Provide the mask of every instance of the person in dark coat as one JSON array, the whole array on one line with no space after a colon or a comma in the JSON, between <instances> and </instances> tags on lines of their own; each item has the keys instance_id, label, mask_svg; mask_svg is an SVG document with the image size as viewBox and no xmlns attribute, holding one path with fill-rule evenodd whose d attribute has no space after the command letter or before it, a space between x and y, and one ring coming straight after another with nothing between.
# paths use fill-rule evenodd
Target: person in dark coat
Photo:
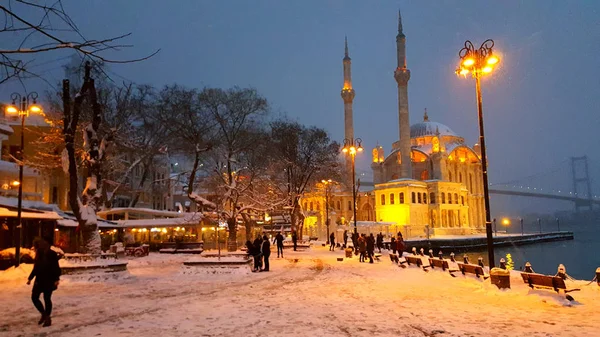
<instances>
[{"instance_id":1,"label":"person in dark coat","mask_svg":"<svg viewBox=\"0 0 600 337\"><path fill-rule=\"evenodd\" d=\"M297 251L297 234L295 230L293 232L292 230L292 234L293 250L296 251Z\"/></svg>"},{"instance_id":2,"label":"person in dark coat","mask_svg":"<svg viewBox=\"0 0 600 337\"><path fill-rule=\"evenodd\" d=\"M346 248L347 247L348 235L348 231L346 230L344 230L343 235L343 248Z\"/></svg>"},{"instance_id":3,"label":"person in dark coat","mask_svg":"<svg viewBox=\"0 0 600 337\"><path fill-rule=\"evenodd\" d=\"M254 241L253 243L254 249L255 263L255 267L256 271L258 271L263 268L262 267L262 255L261 253L262 239L259 235Z\"/></svg>"},{"instance_id":4,"label":"person in dark coat","mask_svg":"<svg viewBox=\"0 0 600 337\"><path fill-rule=\"evenodd\" d=\"M277 257L279 258L281 252L281 258L283 258L283 252L284 244L283 246L284 239L283 235L280 233L278 233L275 237L274 242L272 243L276 243L277 249Z\"/></svg>"},{"instance_id":5,"label":"person in dark coat","mask_svg":"<svg viewBox=\"0 0 600 337\"><path fill-rule=\"evenodd\" d=\"M53 291L58 288L61 272L58 261L58 255L54 251L50 249L50 244L42 239L35 239L34 244L36 255L33 269L28 278L27 285L35 278L31 296L32 301L35 307L41 314L41 319L37 322L45 327L52 325L51 324L52 303L51 298ZM44 304L43 306L39 298L42 293L44 297Z\"/></svg>"},{"instance_id":6,"label":"person in dark coat","mask_svg":"<svg viewBox=\"0 0 600 337\"><path fill-rule=\"evenodd\" d=\"M396 242L396 249L398 252L399 257L401 257L405 249L405 245L402 234L399 231L398 236Z\"/></svg>"},{"instance_id":7,"label":"person in dark coat","mask_svg":"<svg viewBox=\"0 0 600 337\"><path fill-rule=\"evenodd\" d=\"M330 238L330 246L329 250L331 251L335 251L335 234L333 231L330 235L329 240Z\"/></svg>"},{"instance_id":8,"label":"person in dark coat","mask_svg":"<svg viewBox=\"0 0 600 337\"><path fill-rule=\"evenodd\" d=\"M371 233L367 239L367 248L366 246L367 251L367 255L369 258L369 263L373 263L373 258L375 246L375 238L372 233Z\"/></svg>"},{"instance_id":9,"label":"person in dark coat","mask_svg":"<svg viewBox=\"0 0 600 337\"><path fill-rule=\"evenodd\" d=\"M380 232L377 236L377 245L379 252L380 254L383 247L383 241L384 237L382 233Z\"/></svg>"},{"instance_id":10,"label":"person in dark coat","mask_svg":"<svg viewBox=\"0 0 600 337\"><path fill-rule=\"evenodd\" d=\"M397 251L396 244L396 239L392 236L391 240L390 241L390 246L392 250L393 254L396 254L396 249Z\"/></svg>"},{"instance_id":11,"label":"person in dark coat","mask_svg":"<svg viewBox=\"0 0 600 337\"><path fill-rule=\"evenodd\" d=\"M362 234L357 240L358 245L357 245L360 252L359 261L360 262L365 262L365 259L367 247L366 238L364 234Z\"/></svg>"},{"instance_id":12,"label":"person in dark coat","mask_svg":"<svg viewBox=\"0 0 600 337\"><path fill-rule=\"evenodd\" d=\"M359 251L359 237L358 233L354 232L352 235L352 236L353 247L356 253L357 252Z\"/></svg>"},{"instance_id":13,"label":"person in dark coat","mask_svg":"<svg viewBox=\"0 0 600 337\"><path fill-rule=\"evenodd\" d=\"M267 237L268 236L264 235L261 247L261 253L263 257L264 261L264 267L265 268L260 271L269 271L269 266L270 248L270 242Z\"/></svg>"}]
</instances>

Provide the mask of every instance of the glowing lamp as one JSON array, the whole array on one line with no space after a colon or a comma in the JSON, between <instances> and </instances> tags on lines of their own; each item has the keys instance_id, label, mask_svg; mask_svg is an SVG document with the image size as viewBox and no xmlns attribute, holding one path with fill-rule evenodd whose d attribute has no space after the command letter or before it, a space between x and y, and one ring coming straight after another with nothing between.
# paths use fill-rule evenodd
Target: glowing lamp
<instances>
[{"instance_id":1,"label":"glowing lamp","mask_svg":"<svg viewBox=\"0 0 600 337\"><path fill-rule=\"evenodd\" d=\"M502 221L502 223L505 227L506 226L510 225L510 220L508 218L504 218Z\"/></svg>"},{"instance_id":2,"label":"glowing lamp","mask_svg":"<svg viewBox=\"0 0 600 337\"><path fill-rule=\"evenodd\" d=\"M492 67L488 66L485 67L481 70L485 73L490 73L492 71Z\"/></svg>"},{"instance_id":3,"label":"glowing lamp","mask_svg":"<svg viewBox=\"0 0 600 337\"><path fill-rule=\"evenodd\" d=\"M41 113L43 111L41 107L41 106L38 105L34 103L34 104L29 107L29 111L35 113Z\"/></svg>"},{"instance_id":4,"label":"glowing lamp","mask_svg":"<svg viewBox=\"0 0 600 337\"><path fill-rule=\"evenodd\" d=\"M348 152L348 148L344 147L342 150L343 153L347 153Z\"/></svg>"},{"instance_id":5,"label":"glowing lamp","mask_svg":"<svg viewBox=\"0 0 600 337\"><path fill-rule=\"evenodd\" d=\"M469 58L465 60L464 59L463 64L464 66L469 67L475 64L475 60L473 58Z\"/></svg>"},{"instance_id":6,"label":"glowing lamp","mask_svg":"<svg viewBox=\"0 0 600 337\"><path fill-rule=\"evenodd\" d=\"M459 72L460 75L466 76L469 72L469 70L468 69L462 68Z\"/></svg>"},{"instance_id":7,"label":"glowing lamp","mask_svg":"<svg viewBox=\"0 0 600 337\"><path fill-rule=\"evenodd\" d=\"M12 105L8 105L5 110L7 114L11 115L15 115L19 113L19 111L15 105L14 104Z\"/></svg>"},{"instance_id":8,"label":"glowing lamp","mask_svg":"<svg viewBox=\"0 0 600 337\"><path fill-rule=\"evenodd\" d=\"M499 61L499 59L495 56L490 56L487 60L487 64L489 65L493 65L498 63Z\"/></svg>"},{"instance_id":9,"label":"glowing lamp","mask_svg":"<svg viewBox=\"0 0 600 337\"><path fill-rule=\"evenodd\" d=\"M11 184L12 186L16 186L15 187L20 185L20 182L18 181L12 181Z\"/></svg>"},{"instance_id":10,"label":"glowing lamp","mask_svg":"<svg viewBox=\"0 0 600 337\"><path fill-rule=\"evenodd\" d=\"M361 146L360 146L357 148L358 152L362 152L363 151L363 147Z\"/></svg>"}]
</instances>

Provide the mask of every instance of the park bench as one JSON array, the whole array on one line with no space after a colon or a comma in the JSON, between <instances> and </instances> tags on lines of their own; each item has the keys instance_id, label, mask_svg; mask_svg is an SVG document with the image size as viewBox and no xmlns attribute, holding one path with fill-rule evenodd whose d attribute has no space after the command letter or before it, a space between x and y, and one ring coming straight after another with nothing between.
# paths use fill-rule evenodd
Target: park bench
<instances>
[{"instance_id":1,"label":"park bench","mask_svg":"<svg viewBox=\"0 0 600 337\"><path fill-rule=\"evenodd\" d=\"M458 262L459 271L464 275L469 274L473 274L478 278L483 278L485 281L489 276L490 275L486 275L482 266L480 265L471 264L467 263L462 263Z\"/></svg>"},{"instance_id":2,"label":"park bench","mask_svg":"<svg viewBox=\"0 0 600 337\"><path fill-rule=\"evenodd\" d=\"M415 264L417 267L421 267L424 271L428 271L427 269L431 267L429 265L425 265L423 262L422 256L418 255L408 255L410 256L405 256L406 262L410 267L411 264Z\"/></svg>"},{"instance_id":3,"label":"park bench","mask_svg":"<svg viewBox=\"0 0 600 337\"><path fill-rule=\"evenodd\" d=\"M579 291L579 288L567 289L564 279L558 276L553 276L534 273L521 273L522 278L524 282L529 285L532 289L538 288L545 289L552 289L558 293L562 290L566 294L573 291ZM571 301L573 301L573 298L567 294L566 298Z\"/></svg>"},{"instance_id":4,"label":"park bench","mask_svg":"<svg viewBox=\"0 0 600 337\"><path fill-rule=\"evenodd\" d=\"M430 265L432 269L439 268L440 268L444 271L449 270L449 265L448 261L443 259L437 258L429 258Z\"/></svg>"},{"instance_id":5,"label":"park bench","mask_svg":"<svg viewBox=\"0 0 600 337\"><path fill-rule=\"evenodd\" d=\"M404 259L401 260L397 254L394 254L390 253L390 259L392 262L397 264L403 268L406 268L405 264L408 262Z\"/></svg>"}]
</instances>

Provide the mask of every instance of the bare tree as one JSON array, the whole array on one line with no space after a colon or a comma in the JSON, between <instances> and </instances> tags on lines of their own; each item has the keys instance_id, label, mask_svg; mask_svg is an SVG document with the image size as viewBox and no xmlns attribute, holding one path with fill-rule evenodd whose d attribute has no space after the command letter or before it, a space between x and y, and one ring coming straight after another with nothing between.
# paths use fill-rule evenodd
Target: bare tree
<instances>
[{"instance_id":1,"label":"bare tree","mask_svg":"<svg viewBox=\"0 0 600 337\"><path fill-rule=\"evenodd\" d=\"M293 229L297 231L300 238L302 235L304 214L300 204L300 199L309 189L322 179L340 179L340 166L338 157L340 147L338 143L331 140L325 130L315 127L307 127L295 122L279 120L271 123L271 136L273 150L277 159L274 161L284 168L279 168L280 175L279 179L280 185L286 185L290 202L289 206Z\"/></svg>"},{"instance_id":2,"label":"bare tree","mask_svg":"<svg viewBox=\"0 0 600 337\"><path fill-rule=\"evenodd\" d=\"M73 101L71 100L69 80L63 80L63 99L65 151L63 167L69 175L69 203L78 222L83 241L83 251L98 255L101 251L96 212L102 207L102 183L101 168L107 143L110 139L110 134L102 137L98 134L102 120L101 106L98 102L94 79L90 78L91 65L87 62L83 85ZM83 130L84 148L85 152L83 160L87 174L86 184L81 196L78 195L78 174L75 147L75 140L78 129L79 120L85 107L91 108L93 119L87 124ZM84 105L86 98L88 104Z\"/></svg>"},{"instance_id":3,"label":"bare tree","mask_svg":"<svg viewBox=\"0 0 600 337\"><path fill-rule=\"evenodd\" d=\"M106 52L132 46L122 43L131 33L100 39L86 39L75 23L65 10L61 0L54 0L47 2L43 2L23 0L8 0L0 5L3 21L0 31L0 38L3 42L3 47L0 47L0 84L12 78L33 77L41 77L31 70L34 61L33 56L37 54L69 50L75 51L88 61L110 63L128 63L135 62L149 58L156 54L159 50L147 56L138 59L118 60L106 56Z\"/></svg>"}]
</instances>

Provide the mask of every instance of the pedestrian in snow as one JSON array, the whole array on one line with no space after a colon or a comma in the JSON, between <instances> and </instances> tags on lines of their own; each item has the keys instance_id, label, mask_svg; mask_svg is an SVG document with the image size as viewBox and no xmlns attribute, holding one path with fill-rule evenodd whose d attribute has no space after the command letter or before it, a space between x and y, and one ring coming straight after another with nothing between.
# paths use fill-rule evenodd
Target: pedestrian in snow
<instances>
[{"instance_id":1,"label":"pedestrian in snow","mask_svg":"<svg viewBox=\"0 0 600 337\"><path fill-rule=\"evenodd\" d=\"M333 231L330 235L329 240L330 238L330 246L329 250L331 251L335 251L335 234Z\"/></svg>"},{"instance_id":2,"label":"pedestrian in snow","mask_svg":"<svg viewBox=\"0 0 600 337\"><path fill-rule=\"evenodd\" d=\"M346 248L347 247L348 235L348 231L346 230L344 230L343 235L343 248Z\"/></svg>"},{"instance_id":3,"label":"pedestrian in snow","mask_svg":"<svg viewBox=\"0 0 600 337\"><path fill-rule=\"evenodd\" d=\"M390 242L390 246L392 250L393 254L396 254L396 249L397 251L396 244L396 240L392 235Z\"/></svg>"},{"instance_id":4,"label":"pedestrian in snow","mask_svg":"<svg viewBox=\"0 0 600 337\"><path fill-rule=\"evenodd\" d=\"M375 238L373 235L373 233L371 233L367 239L367 248L366 246L367 251L367 255L369 258L369 263L373 263L373 258L375 246Z\"/></svg>"},{"instance_id":5,"label":"pedestrian in snow","mask_svg":"<svg viewBox=\"0 0 600 337\"><path fill-rule=\"evenodd\" d=\"M296 251L297 251L297 234L295 230L294 231L293 229L292 234L293 250Z\"/></svg>"},{"instance_id":6,"label":"pedestrian in snow","mask_svg":"<svg viewBox=\"0 0 600 337\"><path fill-rule=\"evenodd\" d=\"M52 325L51 324L52 303L51 298L53 291L57 289L61 272L58 262L58 255L54 251L50 249L50 244L46 241L42 239L37 239L33 242L36 255L33 269L28 278L27 285L35 278L31 296L32 301L35 307L41 314L41 319L37 322L45 327ZM39 298L43 292L44 298L44 306L41 302Z\"/></svg>"},{"instance_id":7,"label":"pedestrian in snow","mask_svg":"<svg viewBox=\"0 0 600 337\"><path fill-rule=\"evenodd\" d=\"M280 233L279 233L275 236L274 243L276 243L277 249L277 256L279 259L280 255L280 251L281 253L281 258L283 258L283 250L284 246L283 244L284 238L282 234Z\"/></svg>"},{"instance_id":8,"label":"pedestrian in snow","mask_svg":"<svg viewBox=\"0 0 600 337\"><path fill-rule=\"evenodd\" d=\"M405 245L402 234L399 231L398 236L396 242L396 250L398 251L398 255L401 257L405 249Z\"/></svg>"},{"instance_id":9,"label":"pedestrian in snow","mask_svg":"<svg viewBox=\"0 0 600 337\"><path fill-rule=\"evenodd\" d=\"M261 247L261 253L263 257L264 261L264 267L265 268L260 271L269 271L269 266L270 248L270 242L267 237L268 236L264 235Z\"/></svg>"},{"instance_id":10,"label":"pedestrian in snow","mask_svg":"<svg viewBox=\"0 0 600 337\"><path fill-rule=\"evenodd\" d=\"M384 238L382 233L380 232L377 236L377 245L379 252L380 254L383 247L383 240Z\"/></svg>"},{"instance_id":11,"label":"pedestrian in snow","mask_svg":"<svg viewBox=\"0 0 600 337\"><path fill-rule=\"evenodd\" d=\"M259 236L254 240L253 244L254 248L255 264L255 270L258 271L263 268L262 267L262 256L261 252L262 240L260 236Z\"/></svg>"},{"instance_id":12,"label":"pedestrian in snow","mask_svg":"<svg viewBox=\"0 0 600 337\"><path fill-rule=\"evenodd\" d=\"M366 239L365 234L363 234L359 237L358 238L358 248L360 252L359 261L360 262L365 262L366 252Z\"/></svg>"},{"instance_id":13,"label":"pedestrian in snow","mask_svg":"<svg viewBox=\"0 0 600 337\"><path fill-rule=\"evenodd\" d=\"M355 255L359 250L359 242L358 244L359 237L358 233L354 232L351 237L352 239L353 247L355 251Z\"/></svg>"},{"instance_id":14,"label":"pedestrian in snow","mask_svg":"<svg viewBox=\"0 0 600 337\"><path fill-rule=\"evenodd\" d=\"M251 257L253 258L253 265L252 272L255 272L256 270L257 265L257 261L255 257L256 253L255 248L253 244L250 240L247 240L245 245L248 258Z\"/></svg>"}]
</instances>

